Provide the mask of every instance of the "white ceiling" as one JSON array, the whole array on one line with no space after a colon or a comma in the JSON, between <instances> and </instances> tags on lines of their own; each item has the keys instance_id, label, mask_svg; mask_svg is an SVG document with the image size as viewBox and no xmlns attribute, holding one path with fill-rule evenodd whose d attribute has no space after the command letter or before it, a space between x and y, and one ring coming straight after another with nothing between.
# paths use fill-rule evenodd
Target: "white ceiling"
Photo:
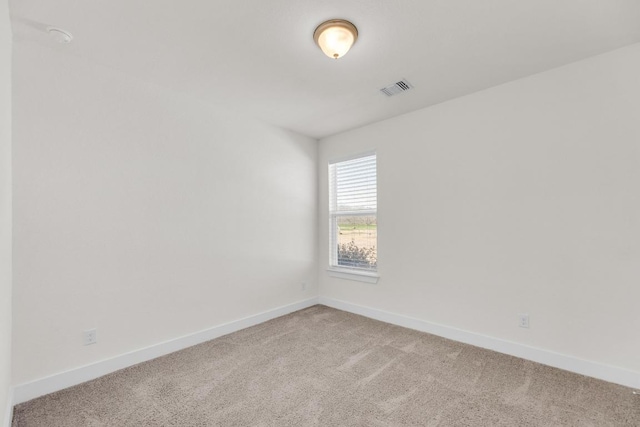
<instances>
[{"instance_id":1,"label":"white ceiling","mask_svg":"<svg viewBox=\"0 0 640 427\"><path fill-rule=\"evenodd\" d=\"M77 55L145 80L183 92L213 104L318 138L411 111L640 41L640 0L232 0L11 0L15 41L44 43L66 54ZM342 59L330 60L313 43L312 32L319 23L331 18L345 18L357 25L360 37L353 49ZM72 32L75 41L68 45L56 45L35 28L40 24L57 26ZM388 99L379 89L402 78L409 80L416 89Z\"/></svg>"}]
</instances>

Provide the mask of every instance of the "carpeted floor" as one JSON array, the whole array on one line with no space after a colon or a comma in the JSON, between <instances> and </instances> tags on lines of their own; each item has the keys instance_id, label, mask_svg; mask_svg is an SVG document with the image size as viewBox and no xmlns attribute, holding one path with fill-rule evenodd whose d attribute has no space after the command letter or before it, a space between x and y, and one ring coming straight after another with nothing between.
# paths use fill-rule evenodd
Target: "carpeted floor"
<instances>
[{"instance_id":1,"label":"carpeted floor","mask_svg":"<svg viewBox=\"0 0 640 427\"><path fill-rule=\"evenodd\" d=\"M629 389L523 360L321 306L310 308L192 347L20 405L15 408L14 427L42 426L386 426L640 426L640 398Z\"/></svg>"}]
</instances>

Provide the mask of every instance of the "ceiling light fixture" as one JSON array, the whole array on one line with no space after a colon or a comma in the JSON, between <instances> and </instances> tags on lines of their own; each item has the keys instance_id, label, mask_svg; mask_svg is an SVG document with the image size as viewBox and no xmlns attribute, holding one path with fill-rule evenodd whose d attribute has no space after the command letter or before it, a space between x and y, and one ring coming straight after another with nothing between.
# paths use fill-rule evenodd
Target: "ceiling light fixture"
<instances>
[{"instance_id":1,"label":"ceiling light fixture","mask_svg":"<svg viewBox=\"0 0 640 427\"><path fill-rule=\"evenodd\" d=\"M356 41L358 36L358 30L351 22L340 19L333 19L322 23L318 26L314 32L314 40L323 52L330 58L337 59L345 55Z\"/></svg>"}]
</instances>

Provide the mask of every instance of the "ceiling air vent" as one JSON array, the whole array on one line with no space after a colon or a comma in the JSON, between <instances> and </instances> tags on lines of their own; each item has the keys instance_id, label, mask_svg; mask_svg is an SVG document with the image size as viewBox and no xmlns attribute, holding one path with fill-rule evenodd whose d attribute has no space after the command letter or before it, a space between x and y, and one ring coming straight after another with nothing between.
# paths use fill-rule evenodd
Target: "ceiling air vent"
<instances>
[{"instance_id":1,"label":"ceiling air vent","mask_svg":"<svg viewBox=\"0 0 640 427\"><path fill-rule=\"evenodd\" d=\"M379 90L383 93L388 96L393 96L398 94L409 90L414 87L405 79L401 80Z\"/></svg>"}]
</instances>

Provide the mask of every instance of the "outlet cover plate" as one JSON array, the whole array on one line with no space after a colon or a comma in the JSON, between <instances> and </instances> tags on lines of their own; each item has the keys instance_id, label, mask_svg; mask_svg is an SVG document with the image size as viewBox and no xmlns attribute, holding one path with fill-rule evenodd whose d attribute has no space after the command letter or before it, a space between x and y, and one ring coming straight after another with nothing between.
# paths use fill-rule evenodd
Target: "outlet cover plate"
<instances>
[{"instance_id":1,"label":"outlet cover plate","mask_svg":"<svg viewBox=\"0 0 640 427\"><path fill-rule=\"evenodd\" d=\"M529 319L529 315L527 314L520 314L518 315L519 323L519 327L524 328L529 328L530 326Z\"/></svg>"},{"instance_id":2,"label":"outlet cover plate","mask_svg":"<svg viewBox=\"0 0 640 427\"><path fill-rule=\"evenodd\" d=\"M87 330L83 331L83 342L85 346L87 345L96 344L97 342L97 330L95 329L90 329L92 330Z\"/></svg>"}]
</instances>

